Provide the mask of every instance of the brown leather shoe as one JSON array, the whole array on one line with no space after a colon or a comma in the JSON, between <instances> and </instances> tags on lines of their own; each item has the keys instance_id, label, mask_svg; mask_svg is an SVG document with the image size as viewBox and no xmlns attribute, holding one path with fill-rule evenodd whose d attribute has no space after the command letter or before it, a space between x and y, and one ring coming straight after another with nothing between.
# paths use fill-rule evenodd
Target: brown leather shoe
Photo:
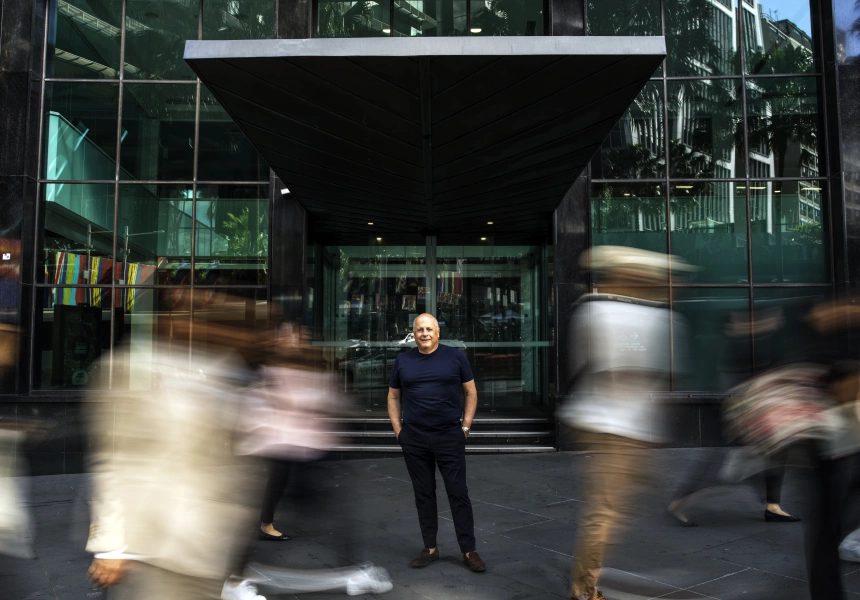
<instances>
[{"instance_id":1,"label":"brown leather shoe","mask_svg":"<svg viewBox=\"0 0 860 600\"><path fill-rule=\"evenodd\" d=\"M431 553L430 549L424 548L416 559L411 562L412 567L419 568L428 566L431 563L439 559L439 554L438 549L434 552Z\"/></svg>"},{"instance_id":2,"label":"brown leather shoe","mask_svg":"<svg viewBox=\"0 0 860 600\"><path fill-rule=\"evenodd\" d=\"M483 572L486 570L486 566L484 562L480 557L478 553L474 551L468 554L464 554L463 560L465 565L473 572Z\"/></svg>"}]
</instances>

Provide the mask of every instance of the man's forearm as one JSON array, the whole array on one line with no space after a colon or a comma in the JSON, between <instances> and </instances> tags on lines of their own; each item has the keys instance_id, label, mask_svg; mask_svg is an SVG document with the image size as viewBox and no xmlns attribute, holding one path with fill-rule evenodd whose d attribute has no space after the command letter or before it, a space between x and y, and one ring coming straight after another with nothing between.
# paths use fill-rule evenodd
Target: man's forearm
<instances>
[{"instance_id":1,"label":"man's forearm","mask_svg":"<svg viewBox=\"0 0 860 600\"><path fill-rule=\"evenodd\" d=\"M464 404L464 409L463 426L466 427L471 428L472 423L477 407L478 400L476 392L466 394Z\"/></svg>"},{"instance_id":2,"label":"man's forearm","mask_svg":"<svg viewBox=\"0 0 860 600\"><path fill-rule=\"evenodd\" d=\"M401 403L399 398L395 398L389 395L387 408L392 427L396 436L397 436L402 428L402 422Z\"/></svg>"}]
</instances>

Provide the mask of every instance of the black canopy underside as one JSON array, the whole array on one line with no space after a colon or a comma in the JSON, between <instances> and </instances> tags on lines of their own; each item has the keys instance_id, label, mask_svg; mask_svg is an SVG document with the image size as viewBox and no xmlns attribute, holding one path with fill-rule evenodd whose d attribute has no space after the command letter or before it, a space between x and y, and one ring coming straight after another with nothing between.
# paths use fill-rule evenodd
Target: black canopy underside
<instances>
[{"instance_id":1,"label":"black canopy underside","mask_svg":"<svg viewBox=\"0 0 860 600\"><path fill-rule=\"evenodd\" d=\"M402 237L433 233L452 238L472 235L492 220L493 235L545 235L554 209L665 56L665 42L661 37L570 37L468 38L405 38L214 41L189 41L184 57L312 218L315 231L333 240L365 239L382 231Z\"/></svg>"}]
</instances>

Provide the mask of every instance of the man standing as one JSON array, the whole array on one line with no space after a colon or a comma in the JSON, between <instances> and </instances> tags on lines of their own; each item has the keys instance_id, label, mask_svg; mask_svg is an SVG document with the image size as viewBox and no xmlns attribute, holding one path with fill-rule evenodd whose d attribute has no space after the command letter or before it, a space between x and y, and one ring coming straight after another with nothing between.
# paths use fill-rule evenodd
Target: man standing
<instances>
[{"instance_id":1,"label":"man standing","mask_svg":"<svg viewBox=\"0 0 860 600\"><path fill-rule=\"evenodd\" d=\"M437 464L444 482L464 563L473 573L486 571L485 563L475 551L474 520L466 483L465 444L477 406L477 394L473 375L464 352L439 344L440 329L437 321L431 314L422 314L415 319L413 330L417 347L397 356L393 366L388 397L388 411L395 434L402 448L408 471L413 484L419 520L425 547L412 563L412 567L425 567L439 558L436 540L438 528L435 469ZM461 405L461 392L465 394L465 411Z\"/></svg>"}]
</instances>

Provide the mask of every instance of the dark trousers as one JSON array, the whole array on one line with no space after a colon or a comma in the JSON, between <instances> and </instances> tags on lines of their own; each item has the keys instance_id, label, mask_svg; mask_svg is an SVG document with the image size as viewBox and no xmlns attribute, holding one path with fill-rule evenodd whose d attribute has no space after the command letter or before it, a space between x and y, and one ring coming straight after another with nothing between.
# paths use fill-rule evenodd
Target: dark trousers
<instances>
[{"instance_id":1,"label":"dark trousers","mask_svg":"<svg viewBox=\"0 0 860 600\"><path fill-rule=\"evenodd\" d=\"M435 470L437 465L444 483L452 514L461 553L475 552L474 522L472 508L468 493L466 481L465 437L459 426L449 432L430 435L420 433L409 427L404 427L398 437L413 486L417 511L425 548L433 548L437 546L438 519Z\"/></svg>"},{"instance_id":2,"label":"dark trousers","mask_svg":"<svg viewBox=\"0 0 860 600\"><path fill-rule=\"evenodd\" d=\"M812 475L813 480L808 488L811 496L811 516L806 523L806 552L810 593L812 600L840 600L844 598L844 593L838 548L845 533L843 525L845 516L846 499L852 487L854 456L836 459L820 459Z\"/></svg>"},{"instance_id":3,"label":"dark trousers","mask_svg":"<svg viewBox=\"0 0 860 600\"><path fill-rule=\"evenodd\" d=\"M269 473L264 493L260 519L261 523L273 523L275 511L283 493L287 483L292 465L290 461L274 460L269 460Z\"/></svg>"}]
</instances>

